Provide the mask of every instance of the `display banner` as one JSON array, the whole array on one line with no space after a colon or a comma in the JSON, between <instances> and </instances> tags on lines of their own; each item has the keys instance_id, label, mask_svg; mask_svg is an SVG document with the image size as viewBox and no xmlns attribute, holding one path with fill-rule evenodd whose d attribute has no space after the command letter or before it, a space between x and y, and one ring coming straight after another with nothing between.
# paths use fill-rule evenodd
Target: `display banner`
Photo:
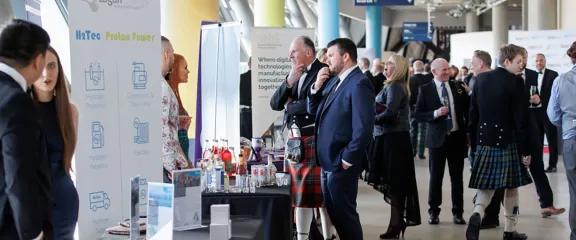
<instances>
[{"instance_id":1,"label":"display banner","mask_svg":"<svg viewBox=\"0 0 576 240\"><path fill-rule=\"evenodd\" d=\"M229 146L239 149L240 143L240 113L239 96L240 74L239 70L240 52L240 22L228 22L203 25L201 35L201 61L199 61L199 67L201 75L201 83L199 87L202 91L201 98L201 116L202 122L195 131L200 132L200 138L195 139L203 144L208 140L219 139L227 139Z\"/></svg>"},{"instance_id":2,"label":"display banner","mask_svg":"<svg viewBox=\"0 0 576 240\"><path fill-rule=\"evenodd\" d=\"M536 70L534 58L536 54L540 53L545 55L547 64L546 65L547 68L557 71L561 74L570 70L573 66L569 58L566 54L566 50L569 48L576 38L576 30L544 30L540 31L520 31L510 32L509 42L526 48L528 52L528 59L527 64L529 69Z\"/></svg>"},{"instance_id":3,"label":"display banner","mask_svg":"<svg viewBox=\"0 0 576 240\"><path fill-rule=\"evenodd\" d=\"M75 155L76 183L80 200L80 209L78 227L80 240L89 239L98 239L106 229L129 217L130 207L131 186L125 183L133 176L140 175L140 190L147 189L146 182L162 182L161 97L161 70L160 56L161 52L160 17L160 2L140 0L124 1L94 1L68 0L69 15L71 66L71 78L74 82L72 93L73 101L79 110L78 141ZM145 199L147 192L140 192L142 206ZM139 208L146 209L146 205Z\"/></svg>"},{"instance_id":4,"label":"display banner","mask_svg":"<svg viewBox=\"0 0 576 240\"><path fill-rule=\"evenodd\" d=\"M255 27L252 31L252 76L251 74L252 102L253 136L258 137L263 135L279 117L282 117L283 112L272 110L270 106L270 99L280 85L284 82L292 67L291 61L289 57L289 51L292 41L296 38L302 36L307 36L313 39L315 35L315 30L311 28L285 28Z\"/></svg>"}]
</instances>

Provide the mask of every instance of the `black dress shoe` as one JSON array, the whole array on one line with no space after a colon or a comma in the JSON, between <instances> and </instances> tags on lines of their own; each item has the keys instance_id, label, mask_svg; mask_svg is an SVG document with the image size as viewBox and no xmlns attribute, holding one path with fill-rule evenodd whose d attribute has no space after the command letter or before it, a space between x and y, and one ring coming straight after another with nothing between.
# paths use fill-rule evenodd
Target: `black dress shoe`
<instances>
[{"instance_id":1,"label":"black dress shoe","mask_svg":"<svg viewBox=\"0 0 576 240\"><path fill-rule=\"evenodd\" d=\"M436 215L431 215L429 219L429 224L431 224L435 225L439 224L439 217Z\"/></svg>"},{"instance_id":2,"label":"black dress shoe","mask_svg":"<svg viewBox=\"0 0 576 240\"><path fill-rule=\"evenodd\" d=\"M552 173L553 172L557 172L557 168L556 167L552 167L550 166L544 171L547 172Z\"/></svg>"},{"instance_id":3,"label":"black dress shoe","mask_svg":"<svg viewBox=\"0 0 576 240\"><path fill-rule=\"evenodd\" d=\"M421 160L425 160L426 158L426 157L422 155L423 156L419 156L420 161Z\"/></svg>"},{"instance_id":4,"label":"black dress shoe","mask_svg":"<svg viewBox=\"0 0 576 240\"><path fill-rule=\"evenodd\" d=\"M478 213L473 213L469 220L468 227L466 233L466 240L479 240L479 236L481 221L482 220L480 214Z\"/></svg>"},{"instance_id":5,"label":"black dress shoe","mask_svg":"<svg viewBox=\"0 0 576 240\"><path fill-rule=\"evenodd\" d=\"M524 240L528 238L526 234L522 233L519 233L516 231L512 232L504 232L503 236L503 240Z\"/></svg>"},{"instance_id":6,"label":"black dress shoe","mask_svg":"<svg viewBox=\"0 0 576 240\"><path fill-rule=\"evenodd\" d=\"M481 224L480 229L490 229L495 228L499 226L499 220L497 219L494 220L488 219L485 217L484 217Z\"/></svg>"},{"instance_id":7,"label":"black dress shoe","mask_svg":"<svg viewBox=\"0 0 576 240\"><path fill-rule=\"evenodd\" d=\"M467 222L463 219L462 215L454 215L453 218L453 222L458 225L465 225L466 223Z\"/></svg>"}]
</instances>

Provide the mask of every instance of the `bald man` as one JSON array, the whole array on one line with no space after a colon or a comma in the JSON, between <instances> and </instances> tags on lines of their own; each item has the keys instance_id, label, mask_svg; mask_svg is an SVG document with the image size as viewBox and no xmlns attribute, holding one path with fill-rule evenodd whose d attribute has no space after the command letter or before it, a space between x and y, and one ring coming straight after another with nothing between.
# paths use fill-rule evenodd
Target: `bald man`
<instances>
[{"instance_id":1,"label":"bald man","mask_svg":"<svg viewBox=\"0 0 576 240\"><path fill-rule=\"evenodd\" d=\"M383 73L384 68L382 63L374 61L373 64L374 65L373 70L373 75L374 75L371 81L373 83L376 96L383 88L384 82L385 80L386 82L386 78ZM374 60L378 60L380 59L376 59Z\"/></svg>"},{"instance_id":2,"label":"bald man","mask_svg":"<svg viewBox=\"0 0 576 240\"><path fill-rule=\"evenodd\" d=\"M413 63L414 73L410 80L410 84L411 94L409 103L411 111L410 122L410 129L413 152L414 158L417 154L421 160L425 159L425 146L424 142L426 138L426 123L419 123L414 116L413 112L414 113L418 96L418 90L421 86L431 82L433 77L431 74L424 74L424 65L422 61L418 60Z\"/></svg>"},{"instance_id":3,"label":"bald man","mask_svg":"<svg viewBox=\"0 0 576 240\"><path fill-rule=\"evenodd\" d=\"M373 74L369 71L370 69L370 61L368 58L364 57L360 59L359 63L358 63L361 70L368 78L370 80L372 80L373 76Z\"/></svg>"},{"instance_id":4,"label":"bald man","mask_svg":"<svg viewBox=\"0 0 576 240\"><path fill-rule=\"evenodd\" d=\"M415 118L422 123L427 123L428 127L425 144L429 151L430 180L429 185L429 224L439 224L440 206L442 202L442 184L445 166L447 161L451 182L452 206L453 222L460 225L467 224L463 217L463 199L464 189L463 180L464 158L467 154L467 123L469 108L469 97L462 85L453 81L449 81L450 76L449 65L445 59L439 58L432 62L431 67L434 80L421 86L418 91L418 98L415 110Z\"/></svg>"}]
</instances>

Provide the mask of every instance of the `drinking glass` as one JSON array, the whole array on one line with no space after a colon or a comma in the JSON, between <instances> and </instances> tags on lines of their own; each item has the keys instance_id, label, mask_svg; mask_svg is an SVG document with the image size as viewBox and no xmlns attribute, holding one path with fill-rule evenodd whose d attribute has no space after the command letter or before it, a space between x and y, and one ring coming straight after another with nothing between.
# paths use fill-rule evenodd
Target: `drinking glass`
<instances>
[{"instance_id":1,"label":"drinking glass","mask_svg":"<svg viewBox=\"0 0 576 240\"><path fill-rule=\"evenodd\" d=\"M450 108L449 103L449 98L447 96L443 96L441 99L441 102L443 106L448 108L448 109ZM451 119L451 117L449 113L447 116L447 119Z\"/></svg>"},{"instance_id":2,"label":"drinking glass","mask_svg":"<svg viewBox=\"0 0 576 240\"><path fill-rule=\"evenodd\" d=\"M531 86L530 87L530 96L533 96L537 94L537 86L533 85ZM531 103L530 104L529 108L536 108L537 106L535 104Z\"/></svg>"}]
</instances>

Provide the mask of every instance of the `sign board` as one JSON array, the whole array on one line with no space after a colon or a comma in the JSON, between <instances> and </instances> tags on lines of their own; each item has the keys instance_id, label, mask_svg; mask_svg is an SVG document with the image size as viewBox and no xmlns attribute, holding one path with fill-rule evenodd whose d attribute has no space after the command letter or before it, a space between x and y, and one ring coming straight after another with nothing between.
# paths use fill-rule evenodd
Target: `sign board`
<instances>
[{"instance_id":1,"label":"sign board","mask_svg":"<svg viewBox=\"0 0 576 240\"><path fill-rule=\"evenodd\" d=\"M431 42L433 35L434 31L434 27L432 22L403 22L403 30L402 34L403 42L409 42L413 41L424 42Z\"/></svg>"},{"instance_id":2,"label":"sign board","mask_svg":"<svg viewBox=\"0 0 576 240\"><path fill-rule=\"evenodd\" d=\"M355 6L413 6L415 1L416 0L354 0Z\"/></svg>"}]
</instances>

